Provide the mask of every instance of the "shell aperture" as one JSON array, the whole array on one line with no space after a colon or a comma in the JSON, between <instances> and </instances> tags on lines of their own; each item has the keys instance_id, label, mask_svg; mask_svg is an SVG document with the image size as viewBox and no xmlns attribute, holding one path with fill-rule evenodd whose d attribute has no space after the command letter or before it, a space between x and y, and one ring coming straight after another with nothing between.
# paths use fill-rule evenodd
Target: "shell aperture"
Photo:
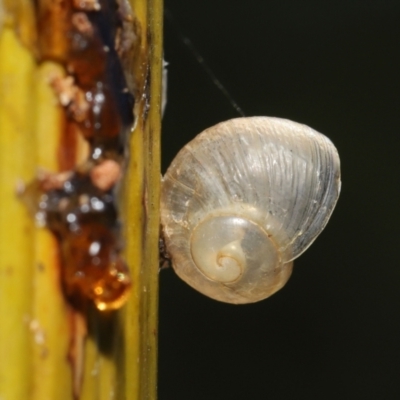
<instances>
[{"instance_id":1,"label":"shell aperture","mask_svg":"<svg viewBox=\"0 0 400 400\"><path fill-rule=\"evenodd\" d=\"M248 117L226 121L205 130L181 150L168 168L163 180L161 198L161 220L166 246L177 274L190 285L202 293L217 300L233 303L248 303L266 298L281 288L291 275L292 261L307 249L326 225L336 203L340 190L340 163L337 151L329 139L307 126L287 120L268 117Z\"/></svg>"}]
</instances>

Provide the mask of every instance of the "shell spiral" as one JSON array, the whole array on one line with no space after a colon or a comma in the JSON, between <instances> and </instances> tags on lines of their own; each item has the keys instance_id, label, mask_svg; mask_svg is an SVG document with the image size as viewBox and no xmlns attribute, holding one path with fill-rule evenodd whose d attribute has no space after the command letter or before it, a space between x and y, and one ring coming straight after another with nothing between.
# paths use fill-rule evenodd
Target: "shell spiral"
<instances>
[{"instance_id":1,"label":"shell spiral","mask_svg":"<svg viewBox=\"0 0 400 400\"><path fill-rule=\"evenodd\" d=\"M336 149L329 139L307 126L287 120L268 117L249 117L226 121L205 130L181 150L171 164L163 179L161 198L161 220L166 247L171 256L175 272L191 286L211 298L231 303L249 303L264 299L279 290L289 278L292 270L292 261L308 248L325 226L335 206L340 190L340 161Z\"/></svg>"}]
</instances>

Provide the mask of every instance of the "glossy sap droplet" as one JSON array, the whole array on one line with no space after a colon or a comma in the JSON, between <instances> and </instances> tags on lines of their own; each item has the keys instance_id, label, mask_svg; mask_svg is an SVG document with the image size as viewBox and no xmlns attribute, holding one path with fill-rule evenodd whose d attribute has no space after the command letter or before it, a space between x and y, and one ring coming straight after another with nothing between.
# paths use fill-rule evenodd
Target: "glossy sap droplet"
<instances>
[{"instance_id":1,"label":"glossy sap droplet","mask_svg":"<svg viewBox=\"0 0 400 400\"><path fill-rule=\"evenodd\" d=\"M215 299L233 303L244 303L258 301L271 295L285 284L291 273L293 260L308 248L325 226L333 210L340 191L340 164L337 152L330 140L307 126L283 119L264 117L234 119L221 123L203 132L181 150L164 176L161 199L161 216L165 241L177 274L194 288Z\"/></svg>"},{"instance_id":2,"label":"glossy sap droplet","mask_svg":"<svg viewBox=\"0 0 400 400\"><path fill-rule=\"evenodd\" d=\"M125 302L131 287L131 281L128 268L117 251L116 239L112 232L101 224L82 224L77 232L69 232L62 244L63 260L64 258L63 279L65 289L69 297L79 300L82 296L91 299L99 310L106 310L117 309Z\"/></svg>"}]
</instances>

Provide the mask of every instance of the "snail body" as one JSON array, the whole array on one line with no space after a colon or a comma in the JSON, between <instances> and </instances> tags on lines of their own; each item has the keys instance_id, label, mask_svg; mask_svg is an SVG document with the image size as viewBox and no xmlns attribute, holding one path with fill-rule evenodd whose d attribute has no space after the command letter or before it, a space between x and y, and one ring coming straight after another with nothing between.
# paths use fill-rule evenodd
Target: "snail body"
<instances>
[{"instance_id":1,"label":"snail body","mask_svg":"<svg viewBox=\"0 0 400 400\"><path fill-rule=\"evenodd\" d=\"M235 118L216 125L204 131L182 149L170 165L163 179L161 198L161 220L166 247L170 255L176 273L191 286L206 295L217 300L238 304L259 301L273 294L286 283L292 272L293 260L306 250L324 228L335 206L340 190L340 162L336 149L329 139L307 126L287 120L268 117Z\"/></svg>"}]
</instances>

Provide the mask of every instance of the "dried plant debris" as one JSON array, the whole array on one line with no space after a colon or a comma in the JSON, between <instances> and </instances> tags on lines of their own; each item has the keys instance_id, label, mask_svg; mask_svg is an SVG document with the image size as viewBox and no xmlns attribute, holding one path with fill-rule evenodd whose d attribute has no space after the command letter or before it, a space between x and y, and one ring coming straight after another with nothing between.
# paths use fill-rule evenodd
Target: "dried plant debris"
<instances>
[{"instance_id":1,"label":"dried plant debris","mask_svg":"<svg viewBox=\"0 0 400 400\"><path fill-rule=\"evenodd\" d=\"M54 60L63 65L66 74L49 76L49 82L65 111L67 119L65 134L71 133L72 124L88 143L90 148L87 160L79 165L72 159L73 170L62 170L66 163L60 163L60 173L39 172L36 180L25 188L22 198L34 214L37 222L49 228L59 240L62 270L62 285L65 293L72 304L79 308L91 300L99 310L117 309L125 302L131 286L131 280L129 270L121 255L122 246L121 227L116 199L116 187L125 169L127 141L134 122L133 108L134 100L132 85L128 85L125 77L122 58L132 53L137 36L133 31L134 17L128 2L123 0L71 0L63 2L63 7L53 2L38 8L38 24L41 61ZM77 152L61 150L68 155ZM77 141L71 140L71 146L76 146Z\"/></svg>"}]
</instances>

